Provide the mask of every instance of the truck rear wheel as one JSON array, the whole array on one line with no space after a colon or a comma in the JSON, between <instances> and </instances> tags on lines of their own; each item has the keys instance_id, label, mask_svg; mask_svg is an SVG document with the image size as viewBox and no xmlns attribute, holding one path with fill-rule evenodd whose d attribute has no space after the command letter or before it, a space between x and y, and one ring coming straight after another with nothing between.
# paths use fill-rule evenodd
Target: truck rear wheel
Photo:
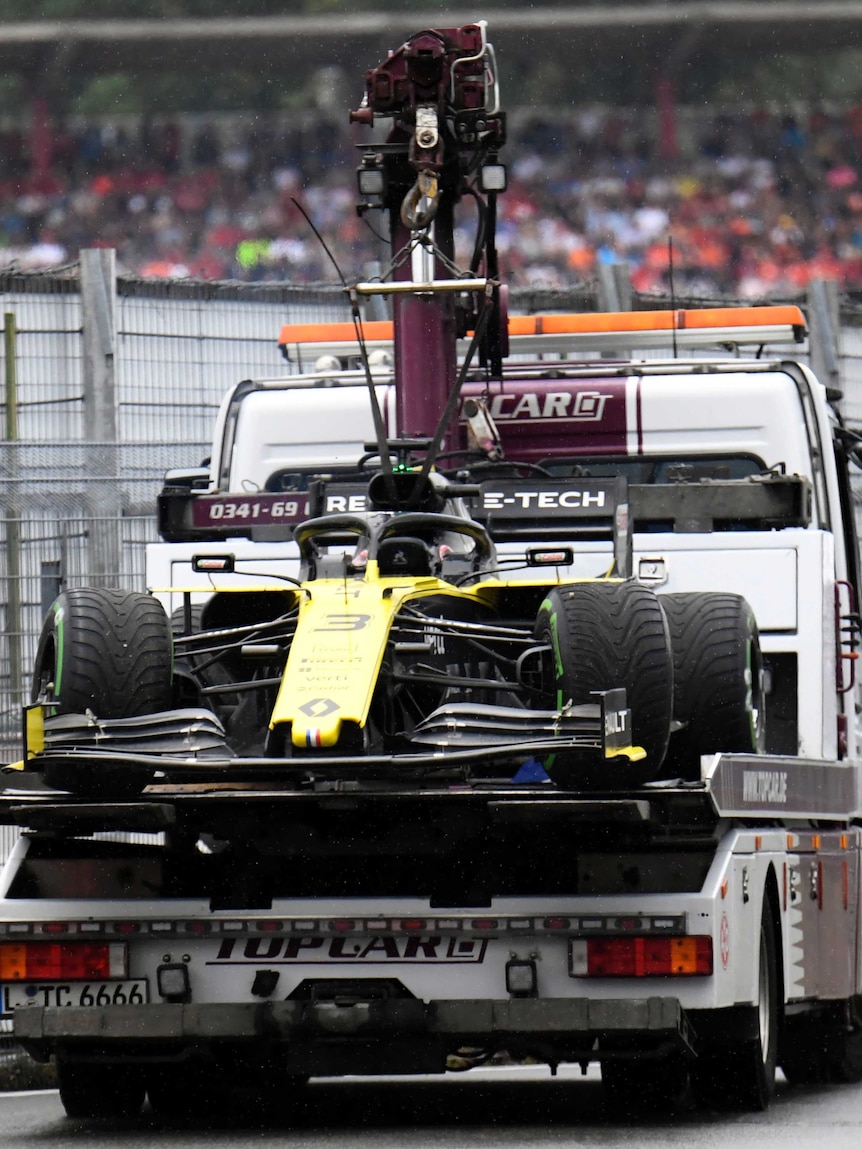
<instances>
[{"instance_id":1,"label":"truck rear wheel","mask_svg":"<svg viewBox=\"0 0 862 1149\"><path fill-rule=\"evenodd\" d=\"M862 1081L862 1026L859 1019L862 1000L856 997L844 1002L831 1003L824 1009L787 1020L783 1030L779 1064L787 1080L794 1085L831 1083L842 1084L855 1084Z\"/></svg>"},{"instance_id":2,"label":"truck rear wheel","mask_svg":"<svg viewBox=\"0 0 862 1149\"><path fill-rule=\"evenodd\" d=\"M703 1051L692 1067L691 1075L694 1094L702 1106L719 1111L761 1111L767 1109L775 1091L780 1008L777 943L771 899L768 893L764 898L759 936L758 957L758 999L756 1007L756 1037L752 1040L741 1040Z\"/></svg>"},{"instance_id":3,"label":"truck rear wheel","mask_svg":"<svg viewBox=\"0 0 862 1149\"><path fill-rule=\"evenodd\" d=\"M762 662L757 625L751 607L741 595L708 591L704 593L676 593L659 596L670 629L674 666L674 690L673 719L684 727L672 736L666 773L675 772L688 780L700 780L700 755L712 753L762 753L765 748L765 711L762 684Z\"/></svg>"},{"instance_id":4,"label":"truck rear wheel","mask_svg":"<svg viewBox=\"0 0 862 1149\"><path fill-rule=\"evenodd\" d=\"M68 1116L74 1118L111 1118L135 1116L141 1111L145 1096L145 1087L139 1068L108 1063L82 1063L70 1062L58 1055L56 1068L60 1099Z\"/></svg>"},{"instance_id":5,"label":"truck rear wheel","mask_svg":"<svg viewBox=\"0 0 862 1149\"><path fill-rule=\"evenodd\" d=\"M169 620L159 601L147 594L98 588L83 588L64 591L51 607L44 622L37 649L31 698L45 700L49 714L83 713L90 709L98 718L113 719L138 717L170 708L172 699L172 643ZM153 772L133 767L69 763L45 768L44 779L49 786L89 795L138 793L147 783Z\"/></svg>"},{"instance_id":6,"label":"truck rear wheel","mask_svg":"<svg viewBox=\"0 0 862 1149\"><path fill-rule=\"evenodd\" d=\"M557 754L545 766L553 780L562 786L621 787L641 785L657 776L667 749L672 711L673 669L667 624L656 594L634 581L618 582L578 583L552 589L541 606L535 628L538 637L549 644L553 652L556 708L593 702L592 692L624 687L632 717L633 743L644 748L647 758L639 762L594 763L581 754Z\"/></svg>"}]
</instances>

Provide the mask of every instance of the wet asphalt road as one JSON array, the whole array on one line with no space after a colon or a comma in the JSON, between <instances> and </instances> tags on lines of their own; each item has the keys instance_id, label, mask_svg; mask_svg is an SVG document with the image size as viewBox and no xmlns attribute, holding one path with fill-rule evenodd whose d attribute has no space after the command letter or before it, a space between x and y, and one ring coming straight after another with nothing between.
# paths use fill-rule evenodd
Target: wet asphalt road
<instances>
[{"instance_id":1,"label":"wet asphalt road","mask_svg":"<svg viewBox=\"0 0 862 1149\"><path fill-rule=\"evenodd\" d=\"M722 1115L702 1112L685 1105L668 1114L625 1118L604 1105L598 1069L581 1078L577 1070L562 1071L554 1081L544 1069L489 1069L437 1079L396 1079L312 1083L291 1112L262 1113L252 1108L216 1118L201 1116L165 1121L146 1111L133 1121L115 1122L80 1121L65 1118L57 1093L0 1094L0 1143L7 1149L23 1146L152 1149L156 1142L160 1149L245 1149L258 1144L304 1149L438 1149L467 1149L474 1146L514 1146L536 1149L547 1146L681 1146L692 1149L858 1149L862 1141L862 1085L792 1088L780 1081L773 1106L767 1113Z\"/></svg>"}]
</instances>

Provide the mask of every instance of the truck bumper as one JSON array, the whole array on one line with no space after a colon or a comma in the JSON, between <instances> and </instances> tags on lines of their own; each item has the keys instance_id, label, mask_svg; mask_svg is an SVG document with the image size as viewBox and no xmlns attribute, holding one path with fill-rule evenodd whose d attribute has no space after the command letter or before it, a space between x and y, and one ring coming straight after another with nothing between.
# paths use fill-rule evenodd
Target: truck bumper
<instances>
[{"instance_id":1,"label":"truck bumper","mask_svg":"<svg viewBox=\"0 0 862 1149\"><path fill-rule=\"evenodd\" d=\"M637 999L574 1000L564 999L521 999L486 1001L443 1000L426 1003L410 999L360 1003L347 1006L300 1001L285 1001L250 1004L159 1004L96 1009L27 1007L19 1009L14 1016L14 1036L36 1058L43 1061L59 1049L64 1056L140 1060L173 1060L202 1055L219 1057L220 1048L237 1056L245 1044L280 1052L294 1070L300 1066L309 1074L336 1072L432 1072L445 1070L446 1056L463 1046L479 1046L490 1051L505 1049L513 1054L534 1052L551 1061L589 1061L604 1056L625 1056L635 1050L661 1057L675 1051L691 1053L693 1034L679 1001L668 996Z\"/></svg>"}]
</instances>

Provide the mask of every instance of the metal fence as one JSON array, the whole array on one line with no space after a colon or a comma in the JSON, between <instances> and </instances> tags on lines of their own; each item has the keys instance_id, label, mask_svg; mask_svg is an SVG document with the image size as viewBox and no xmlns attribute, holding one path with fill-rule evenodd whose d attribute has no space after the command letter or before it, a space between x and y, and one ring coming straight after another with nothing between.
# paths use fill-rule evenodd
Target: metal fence
<instances>
[{"instance_id":1,"label":"metal fence","mask_svg":"<svg viewBox=\"0 0 862 1149\"><path fill-rule=\"evenodd\" d=\"M60 274L7 274L0 277L0 308L15 324L14 356L4 356L6 435L0 446L0 761L19 756L20 706L29 693L29 673L44 612L60 586L94 582L143 590L146 545L156 540L155 501L167 468L197 466L209 452L214 419L223 394L240 378L284 375L287 369L276 342L282 323L349 318L346 300L338 288L152 281L117 278L113 302L115 378L114 442L94 437L94 419L88 406L83 307L77 267ZM841 300L841 323L820 348L821 369L844 385L847 420L862 429L862 309L850 299ZM515 311L593 310L608 302L599 285L562 292L520 290L512 296ZM808 316L822 332L829 301L811 297ZM634 299L634 306L667 306L668 300ZM17 432L9 432L12 401L17 411ZM677 301L677 306L694 305L699 301Z\"/></svg>"},{"instance_id":2,"label":"metal fence","mask_svg":"<svg viewBox=\"0 0 862 1149\"><path fill-rule=\"evenodd\" d=\"M76 269L62 275L8 275L0 277L0 302L4 316L14 316L14 363L6 351L3 413L8 425L0 452L0 759L18 756L20 706L29 692L29 673L44 612L61 584L73 586L90 582L143 589L146 544L156 540L155 501L167 468L197 466L209 452L214 421L222 396L239 378L281 375L287 369L276 342L281 323L349 317L342 292L324 287L314 290L251 285L158 283L118 278L114 302L115 442L94 439L93 413L88 410L84 345L84 310ZM13 401L17 416L16 439L11 440L8 418Z\"/></svg>"}]
</instances>

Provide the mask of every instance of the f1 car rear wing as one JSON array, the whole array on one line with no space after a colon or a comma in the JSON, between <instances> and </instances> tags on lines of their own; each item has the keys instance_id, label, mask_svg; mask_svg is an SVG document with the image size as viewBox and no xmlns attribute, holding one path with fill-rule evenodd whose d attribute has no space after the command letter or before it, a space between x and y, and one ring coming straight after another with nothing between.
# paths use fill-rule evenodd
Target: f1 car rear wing
<instances>
[{"instance_id":1,"label":"f1 car rear wing","mask_svg":"<svg viewBox=\"0 0 862 1149\"><path fill-rule=\"evenodd\" d=\"M536 477L491 479L477 484L465 504L471 516L485 526L493 542L573 544L599 538L629 539L623 546L629 551L631 531L646 528L671 532L707 532L733 530L770 530L808 526L811 520L811 484L805 477L771 472L739 479L628 485L623 478L595 479ZM274 541L289 541L298 523L321 514L350 512L361 513L368 508L367 483L330 478L311 481L309 492L287 494L256 492L252 494L163 492L158 499L160 533L167 542L204 542L237 537ZM617 569L629 568L620 550L617 555Z\"/></svg>"},{"instance_id":2,"label":"f1 car rear wing","mask_svg":"<svg viewBox=\"0 0 862 1149\"><path fill-rule=\"evenodd\" d=\"M680 349L715 347L733 348L802 342L806 335L806 321L800 307L790 305L573 314L547 314L508 317L508 344L510 352L532 355L576 356L582 352L676 347ZM284 324L278 342L285 358L300 365L328 354L340 358L359 355L353 323ZM393 323L377 320L362 325L366 352L393 350ZM463 353L472 332L458 346Z\"/></svg>"},{"instance_id":3,"label":"f1 car rear wing","mask_svg":"<svg viewBox=\"0 0 862 1149\"><path fill-rule=\"evenodd\" d=\"M568 480L527 480L505 479L452 489L495 541L553 542L559 544L596 539L611 539L617 573L626 578L632 571L632 520L629 510L629 487L624 477ZM369 483L343 482L328 476L312 478L309 491L291 497L257 492L251 495L163 492L158 499L160 533L167 542L203 542L234 537L247 537L259 541L287 541L293 537L294 529L305 520L326 514L361 513L376 505L369 496Z\"/></svg>"},{"instance_id":4,"label":"f1 car rear wing","mask_svg":"<svg viewBox=\"0 0 862 1149\"><path fill-rule=\"evenodd\" d=\"M765 530L807 526L811 520L811 486L807 479L771 472L742 479L658 484L622 484L630 531L645 528L673 533L711 532L736 529ZM481 484L481 503L471 508L474 518L484 523L495 543L523 540L573 542L600 536L601 517L614 502L614 481L571 479L508 479ZM617 493L613 513L622 504Z\"/></svg>"}]
</instances>

